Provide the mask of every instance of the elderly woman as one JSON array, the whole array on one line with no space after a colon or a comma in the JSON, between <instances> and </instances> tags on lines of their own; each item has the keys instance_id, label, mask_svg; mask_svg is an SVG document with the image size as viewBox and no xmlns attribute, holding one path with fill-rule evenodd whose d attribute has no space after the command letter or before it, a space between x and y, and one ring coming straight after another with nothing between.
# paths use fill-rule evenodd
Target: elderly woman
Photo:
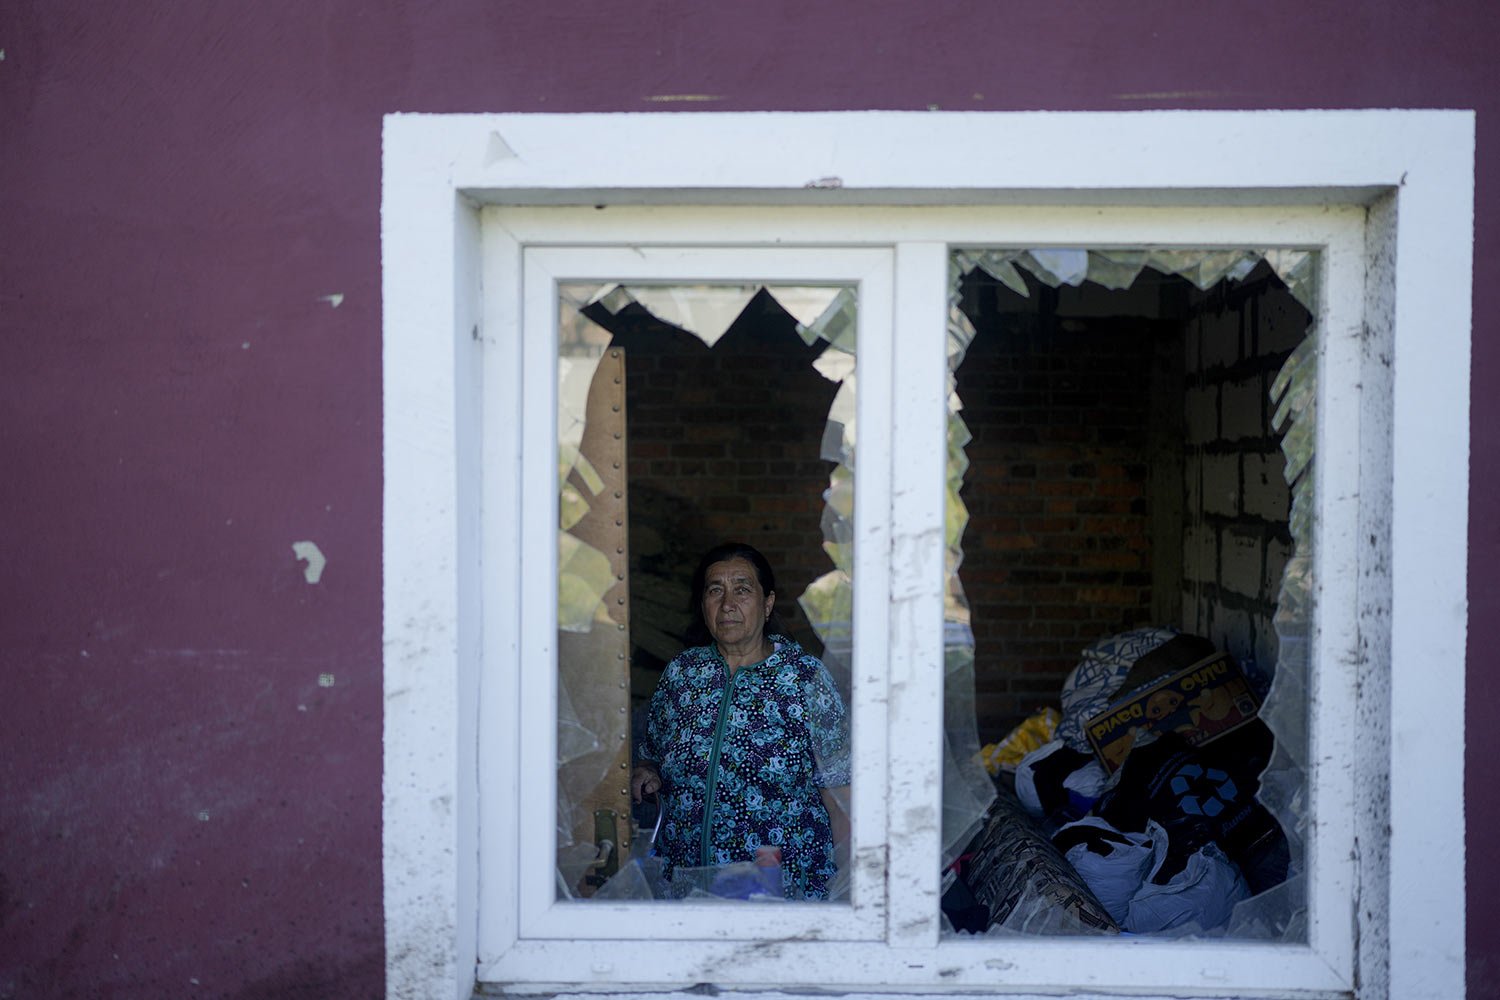
<instances>
[{"instance_id":1,"label":"elderly woman","mask_svg":"<svg viewBox=\"0 0 1500 1000\"><path fill-rule=\"evenodd\" d=\"M715 547L704 555L692 579L694 623L687 636L692 645L667 664L650 704L631 782L635 800L664 787L668 804L657 846L670 869L755 860L761 847L780 848L783 892L789 899L825 898L836 870L835 846L847 843L847 822L843 808L849 781L848 732L844 705L824 665L783 633L775 611L775 578L766 557L748 544L732 543Z\"/></svg>"}]
</instances>

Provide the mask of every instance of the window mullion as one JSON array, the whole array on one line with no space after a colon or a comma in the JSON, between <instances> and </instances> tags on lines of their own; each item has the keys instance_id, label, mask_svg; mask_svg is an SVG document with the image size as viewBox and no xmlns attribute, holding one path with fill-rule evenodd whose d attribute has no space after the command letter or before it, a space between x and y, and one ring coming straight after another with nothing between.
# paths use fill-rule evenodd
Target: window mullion
<instances>
[{"instance_id":1,"label":"window mullion","mask_svg":"<svg viewBox=\"0 0 1500 1000\"><path fill-rule=\"evenodd\" d=\"M945 327L947 288L947 245L935 242L897 244L890 457L902 488L892 491L889 726L889 905L886 937L893 946L934 948L940 929L940 880L937 863L941 846L942 809L944 504L945 420Z\"/></svg>"}]
</instances>

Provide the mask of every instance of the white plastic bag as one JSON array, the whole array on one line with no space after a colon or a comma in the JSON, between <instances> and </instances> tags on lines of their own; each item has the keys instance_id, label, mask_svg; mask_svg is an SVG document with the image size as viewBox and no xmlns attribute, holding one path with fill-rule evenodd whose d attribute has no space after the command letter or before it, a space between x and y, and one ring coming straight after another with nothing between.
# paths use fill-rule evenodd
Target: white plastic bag
<instances>
[{"instance_id":1,"label":"white plastic bag","mask_svg":"<svg viewBox=\"0 0 1500 1000\"><path fill-rule=\"evenodd\" d=\"M1150 875L1130 902L1122 929L1132 933L1155 933L1175 929L1210 931L1227 923L1236 904L1250 896L1249 888L1240 872L1215 843L1206 844L1190 857L1183 869L1161 886L1153 881L1166 858L1169 840L1164 829L1153 821L1148 823L1147 832L1154 844Z\"/></svg>"},{"instance_id":2,"label":"white plastic bag","mask_svg":"<svg viewBox=\"0 0 1500 1000\"><path fill-rule=\"evenodd\" d=\"M1099 817L1087 817L1059 829L1053 840L1082 838L1066 849L1065 858L1083 879L1117 924L1125 926L1131 902L1141 889L1154 860L1153 842L1149 834L1121 832Z\"/></svg>"}]
</instances>

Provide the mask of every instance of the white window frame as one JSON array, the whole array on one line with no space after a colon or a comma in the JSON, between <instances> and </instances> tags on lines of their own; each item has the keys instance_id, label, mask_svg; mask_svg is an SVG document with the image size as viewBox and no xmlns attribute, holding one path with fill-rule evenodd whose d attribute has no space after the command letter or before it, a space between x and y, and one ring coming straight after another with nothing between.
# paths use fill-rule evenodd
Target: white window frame
<instances>
[{"instance_id":1,"label":"white window frame","mask_svg":"<svg viewBox=\"0 0 1500 1000\"><path fill-rule=\"evenodd\" d=\"M852 906L716 907L558 901L550 860L556 853L557 670L498 671L505 694L525 706L515 762L521 801L536 805L515 815L517 840L509 839L512 809L501 801L482 813L481 848L481 895L499 905L480 909L480 955L497 956L516 949L515 968L526 940L689 942L694 940L747 941L792 937L832 940L878 940L884 936L884 795L879 792L886 755L886 646L866 643L855 647L850 721L864 766L855 776L851 815L857 855L867 862L856 871ZM487 370L498 373L520 359L527 380L521 422L538 440L534 447L523 442L520 549L495 552L494 573L522 580L556 580L558 516L555 433L557 372L558 288L564 283L789 284L847 285L856 287L857 415L860 454L884 455L889 438L894 254L886 248L819 248L625 245L616 237L614 246L549 246L540 240L517 240L505 217L488 211L482 222L486 259L497 263L523 257L523 309L520 337L509 341L520 351L487 351ZM884 622L888 590L890 548L882 544L885 518L855 515L855 626L864 621ZM522 594L520 664L556 663L557 587L529 586ZM884 511L890 507L890 465L873 459L855 476L855 510ZM519 920L511 910L507 890L493 891L487 875L514 865L519 871ZM487 481L484 496L515 488L502 473ZM485 663L504 662L503 649L486 649ZM495 976L506 975L504 960L494 958ZM607 943L591 948L596 960Z\"/></svg>"},{"instance_id":2,"label":"white window frame","mask_svg":"<svg viewBox=\"0 0 1500 1000\"><path fill-rule=\"evenodd\" d=\"M1463 992L1463 734L1473 123L1470 112L1365 112L946 115L862 114L539 116L388 116L385 131L383 222L385 393L385 880L388 995L467 996L477 976L521 988L764 985L921 992L1163 991L1176 995L1313 996L1453 996ZM1131 940L939 941L936 930L935 758L911 739L942 716L930 666L941 649L941 452L929 445L940 421L948 246L1144 245L1313 246L1325 252L1320 382L1318 583L1320 608L1310 783L1318 817L1310 847L1312 921L1309 946ZM525 577L550 540L523 539L522 462L551 432L522 390L521 247L544 245L885 246L895 257L891 459L900 474L886 512L890 571L878 623L866 616L855 643L888 642L887 757L864 761L889 792L885 829L869 833L875 852L860 858L883 888L884 930L878 941L657 940L646 916L648 940L586 941L538 937L514 904L523 879L518 843L523 717L517 684L529 668L523 595L555 593L549 578ZM869 388L862 350L861 421Z\"/></svg>"}]
</instances>

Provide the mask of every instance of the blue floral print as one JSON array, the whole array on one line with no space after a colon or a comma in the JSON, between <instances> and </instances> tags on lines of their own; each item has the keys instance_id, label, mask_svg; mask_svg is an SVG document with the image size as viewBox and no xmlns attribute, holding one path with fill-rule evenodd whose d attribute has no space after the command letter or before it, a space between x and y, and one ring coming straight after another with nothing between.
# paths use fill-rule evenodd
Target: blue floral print
<instances>
[{"instance_id":1,"label":"blue floral print","mask_svg":"<svg viewBox=\"0 0 1500 1000\"><path fill-rule=\"evenodd\" d=\"M844 705L824 665L787 636L771 635L775 651L766 661L730 671L714 644L686 650L667 665L649 706L644 736L637 747L637 760L655 765L663 779L667 811L656 847L670 869L754 860L755 849L765 844L781 846L783 891L790 898L826 898L828 884L836 872L830 821L819 790L849 784L848 724Z\"/></svg>"}]
</instances>

